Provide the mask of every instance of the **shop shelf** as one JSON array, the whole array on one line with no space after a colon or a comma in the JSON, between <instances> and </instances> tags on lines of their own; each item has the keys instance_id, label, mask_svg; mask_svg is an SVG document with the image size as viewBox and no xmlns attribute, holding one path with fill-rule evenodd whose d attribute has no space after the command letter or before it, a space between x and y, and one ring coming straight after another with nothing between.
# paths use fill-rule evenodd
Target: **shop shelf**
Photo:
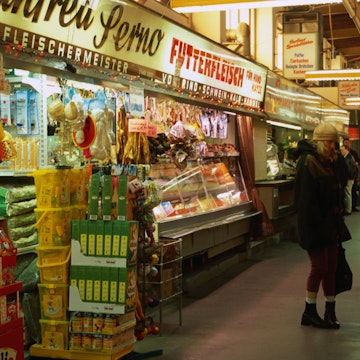
<instances>
[{"instance_id":1,"label":"shop shelf","mask_svg":"<svg viewBox=\"0 0 360 360\"><path fill-rule=\"evenodd\" d=\"M30 355L32 356L56 359L81 360L117 360L132 352L133 347L134 343L132 342L120 347L111 352L102 352L86 351L58 350L46 349L41 346L43 345L36 344L31 346L30 351Z\"/></svg>"}]
</instances>

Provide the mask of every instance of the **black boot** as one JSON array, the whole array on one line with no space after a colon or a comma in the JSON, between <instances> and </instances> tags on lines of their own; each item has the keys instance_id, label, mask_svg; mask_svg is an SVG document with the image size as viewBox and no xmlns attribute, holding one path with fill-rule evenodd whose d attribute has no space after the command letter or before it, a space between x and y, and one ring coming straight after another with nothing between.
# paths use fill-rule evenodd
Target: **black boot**
<instances>
[{"instance_id":1,"label":"black boot","mask_svg":"<svg viewBox=\"0 0 360 360\"><path fill-rule=\"evenodd\" d=\"M340 324L336 317L335 310L335 301L333 302L326 302L325 306L325 310L324 319L329 325L330 328L338 329L340 328Z\"/></svg>"},{"instance_id":2,"label":"black boot","mask_svg":"<svg viewBox=\"0 0 360 360\"><path fill-rule=\"evenodd\" d=\"M318 315L316 307L316 304L312 304L306 303L305 311L304 312L302 316L301 323L301 325L314 326L312 327L323 328L330 328L330 327L329 323L324 320Z\"/></svg>"}]
</instances>

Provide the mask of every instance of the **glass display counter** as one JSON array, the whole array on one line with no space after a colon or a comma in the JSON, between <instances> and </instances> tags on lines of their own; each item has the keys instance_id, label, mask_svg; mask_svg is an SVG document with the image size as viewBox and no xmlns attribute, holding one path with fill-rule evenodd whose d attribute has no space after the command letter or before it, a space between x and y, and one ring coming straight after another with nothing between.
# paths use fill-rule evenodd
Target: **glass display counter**
<instances>
[{"instance_id":1,"label":"glass display counter","mask_svg":"<svg viewBox=\"0 0 360 360\"><path fill-rule=\"evenodd\" d=\"M249 201L248 195L242 179L241 172L235 160L223 162L222 159L213 160L192 161L185 171L181 171L171 162L152 165L151 176L157 183L160 189L162 200L161 204L154 209L154 213L155 217L158 222L191 216L240 204Z\"/></svg>"},{"instance_id":2,"label":"glass display counter","mask_svg":"<svg viewBox=\"0 0 360 360\"><path fill-rule=\"evenodd\" d=\"M162 202L153 210L157 223L158 238L175 239L182 238L184 257L206 251L221 252L226 242L238 245L237 240L242 243L246 241L241 237L249 232L251 217L260 214L254 207L249 198L237 157L223 157L219 158L204 158L200 160L189 162L187 169L183 171L179 170L172 162L160 162L151 166L151 178L156 181L161 195ZM219 249L214 251L214 247Z\"/></svg>"}]
</instances>

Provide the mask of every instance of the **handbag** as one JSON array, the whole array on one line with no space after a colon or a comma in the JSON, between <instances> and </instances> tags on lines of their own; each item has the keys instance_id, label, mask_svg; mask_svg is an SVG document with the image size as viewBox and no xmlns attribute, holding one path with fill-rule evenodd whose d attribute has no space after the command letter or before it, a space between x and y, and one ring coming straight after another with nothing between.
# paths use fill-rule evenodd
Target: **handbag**
<instances>
[{"instance_id":1,"label":"handbag","mask_svg":"<svg viewBox=\"0 0 360 360\"><path fill-rule=\"evenodd\" d=\"M335 293L336 295L342 292L351 290L352 286L353 279L353 275L350 267L346 259L345 254L345 250L341 244L339 244L338 249L338 261L337 268L335 276Z\"/></svg>"}]
</instances>

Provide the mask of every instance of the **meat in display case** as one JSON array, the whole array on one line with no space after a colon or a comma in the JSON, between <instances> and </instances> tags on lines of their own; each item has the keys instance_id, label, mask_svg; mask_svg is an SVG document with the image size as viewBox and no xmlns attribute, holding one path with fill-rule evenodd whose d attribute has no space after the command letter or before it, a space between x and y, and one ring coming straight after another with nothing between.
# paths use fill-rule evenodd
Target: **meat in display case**
<instances>
[{"instance_id":1,"label":"meat in display case","mask_svg":"<svg viewBox=\"0 0 360 360\"><path fill-rule=\"evenodd\" d=\"M186 170L180 171L173 162L160 162L151 166L151 176L157 183L159 187L162 201L154 210L154 214L158 223L176 218L181 218L215 210L231 207L249 201L248 195L245 187L239 164L236 157L229 157L227 158L211 159L194 161L189 164Z\"/></svg>"}]
</instances>

